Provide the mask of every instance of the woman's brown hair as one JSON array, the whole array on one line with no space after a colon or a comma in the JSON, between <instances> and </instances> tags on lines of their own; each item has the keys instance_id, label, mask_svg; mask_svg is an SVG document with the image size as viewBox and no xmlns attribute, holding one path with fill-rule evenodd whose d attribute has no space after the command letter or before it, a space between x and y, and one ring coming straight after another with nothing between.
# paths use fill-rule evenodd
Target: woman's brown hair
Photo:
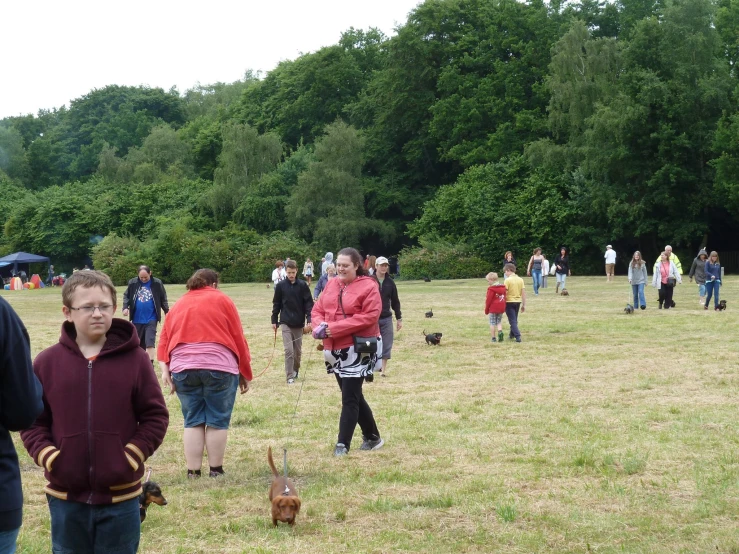
<instances>
[{"instance_id":1,"label":"woman's brown hair","mask_svg":"<svg viewBox=\"0 0 739 554\"><path fill-rule=\"evenodd\" d=\"M344 255L350 257L352 264L357 266L356 272L357 276L366 276L367 274L363 267L361 255L356 249L352 248L344 248L339 251L336 258L337 260L339 255L340 256Z\"/></svg>"},{"instance_id":2,"label":"woman's brown hair","mask_svg":"<svg viewBox=\"0 0 739 554\"><path fill-rule=\"evenodd\" d=\"M633 268L637 267L641 268L644 264L645 263L640 251L635 251L633 255L632 256L631 264ZM639 255L639 259L638 266L636 260L634 259L637 254Z\"/></svg>"},{"instance_id":3,"label":"woman's brown hair","mask_svg":"<svg viewBox=\"0 0 739 554\"><path fill-rule=\"evenodd\" d=\"M211 269L198 269L188 280L186 286L187 290L196 290L205 288L209 286L217 285L219 281L219 276L217 272Z\"/></svg>"}]
</instances>

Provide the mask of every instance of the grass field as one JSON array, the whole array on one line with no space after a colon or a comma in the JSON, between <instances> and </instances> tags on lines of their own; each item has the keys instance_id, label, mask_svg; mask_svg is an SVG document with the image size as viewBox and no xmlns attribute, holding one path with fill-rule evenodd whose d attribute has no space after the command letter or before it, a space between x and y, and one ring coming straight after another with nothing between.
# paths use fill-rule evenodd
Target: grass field
<instances>
[{"instance_id":1,"label":"grass field","mask_svg":"<svg viewBox=\"0 0 739 554\"><path fill-rule=\"evenodd\" d=\"M519 319L523 343L491 344L484 310L485 280L398 283L406 327L397 335L389 375L364 386L386 444L379 452L360 452L358 431L349 457L333 458L341 398L334 379L328 376L309 338L298 385L285 385L280 343L272 366L236 403L225 461L226 479L187 482L182 451L182 417L177 396L167 397L172 419L165 442L149 463L170 504L151 507L142 529L141 553L163 553L504 552L509 553L558 552L739 553L739 460L737 340L739 279L727 278L721 291L730 308L722 313L698 307L697 287L686 282L675 290L676 310L657 311L656 292L648 286L648 310L628 316L623 313L630 289L624 277L609 285L604 278L576 277L568 280L569 297L554 296L553 282L536 297L531 294L526 312ZM262 285L223 285L240 309L256 372L264 368L273 350L269 320L272 290ZM31 334L34 355L57 340L62 319L60 290L3 292L24 320ZM48 508L41 490L45 480L20 446L26 504L19 553L50 552ZM287 447L290 472L304 502L297 526L272 528L267 494L270 478L265 451L271 445L281 466L282 448ZM422 330L444 332L441 347L427 347ZM182 286L169 286L170 303L185 291ZM423 313L432 307L436 317L427 321ZM295 419L292 411L303 388Z\"/></svg>"}]
</instances>

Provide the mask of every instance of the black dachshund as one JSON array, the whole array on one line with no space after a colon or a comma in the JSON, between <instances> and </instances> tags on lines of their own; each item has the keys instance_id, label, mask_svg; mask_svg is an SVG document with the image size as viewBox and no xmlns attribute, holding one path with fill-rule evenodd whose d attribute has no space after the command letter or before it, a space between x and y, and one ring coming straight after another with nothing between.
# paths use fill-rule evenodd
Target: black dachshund
<instances>
[{"instance_id":1,"label":"black dachshund","mask_svg":"<svg viewBox=\"0 0 739 554\"><path fill-rule=\"evenodd\" d=\"M718 309L719 311L723 311L726 310L727 306L726 307L727 301L725 300L721 300L719 303Z\"/></svg>"},{"instance_id":2,"label":"black dachshund","mask_svg":"<svg viewBox=\"0 0 739 554\"><path fill-rule=\"evenodd\" d=\"M440 345L440 342L442 337L442 333L432 333L426 334L424 329L423 333L425 336L425 340L428 346L429 345Z\"/></svg>"},{"instance_id":3,"label":"black dachshund","mask_svg":"<svg viewBox=\"0 0 739 554\"><path fill-rule=\"evenodd\" d=\"M432 318L434 314L432 309L431 309L427 312L425 312L425 317L428 318Z\"/></svg>"},{"instance_id":4,"label":"black dachshund","mask_svg":"<svg viewBox=\"0 0 739 554\"><path fill-rule=\"evenodd\" d=\"M431 279L427 276L426 275L423 279L424 282L431 282Z\"/></svg>"},{"instance_id":5,"label":"black dachshund","mask_svg":"<svg viewBox=\"0 0 739 554\"><path fill-rule=\"evenodd\" d=\"M624 313L629 314L629 315L634 313L634 308L631 304L627 304L624 310Z\"/></svg>"},{"instance_id":6,"label":"black dachshund","mask_svg":"<svg viewBox=\"0 0 739 554\"><path fill-rule=\"evenodd\" d=\"M167 505L167 502L163 495L160 487L157 483L150 481L145 481L142 486L142 492L139 497L140 511L140 519L142 523L145 519L147 509L151 503L163 506Z\"/></svg>"}]
</instances>

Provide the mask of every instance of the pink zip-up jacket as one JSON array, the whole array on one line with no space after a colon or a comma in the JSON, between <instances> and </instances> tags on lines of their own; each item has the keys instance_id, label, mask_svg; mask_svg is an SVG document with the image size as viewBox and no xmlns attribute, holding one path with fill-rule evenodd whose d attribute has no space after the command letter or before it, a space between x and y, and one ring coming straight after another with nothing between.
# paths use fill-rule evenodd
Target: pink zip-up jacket
<instances>
[{"instance_id":1,"label":"pink zip-up jacket","mask_svg":"<svg viewBox=\"0 0 739 554\"><path fill-rule=\"evenodd\" d=\"M311 318L311 325L315 329L323 322L327 323L332 336L323 340L324 348L328 350L336 350L353 346L353 335L367 337L380 335L379 324L379 317L382 307L382 302L377 281L371 277L365 276L359 276L346 286L338 277L329 281L313 308ZM340 293L346 318L342 312L339 302Z\"/></svg>"}]
</instances>

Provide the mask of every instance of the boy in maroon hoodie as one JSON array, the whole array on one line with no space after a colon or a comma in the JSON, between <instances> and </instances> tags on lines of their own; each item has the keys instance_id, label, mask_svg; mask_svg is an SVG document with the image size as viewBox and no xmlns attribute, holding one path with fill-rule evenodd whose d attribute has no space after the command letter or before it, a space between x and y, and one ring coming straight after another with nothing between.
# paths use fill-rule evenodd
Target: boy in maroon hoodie
<instances>
[{"instance_id":1,"label":"boy in maroon hoodie","mask_svg":"<svg viewBox=\"0 0 739 554\"><path fill-rule=\"evenodd\" d=\"M116 291L108 276L96 271L76 272L65 282L62 291L64 322L59 343L41 352L34 362L34 370L43 387L44 410L31 428L20 434L29 455L44 469L49 484L45 487L51 517L51 538L54 552L73 552L80 554L101 552L136 553L139 544L140 522L138 499L146 461L163 441L168 425L168 413L161 390L145 351L139 348L139 340L134 326L126 320L112 318L116 308Z\"/></svg>"}]
</instances>

